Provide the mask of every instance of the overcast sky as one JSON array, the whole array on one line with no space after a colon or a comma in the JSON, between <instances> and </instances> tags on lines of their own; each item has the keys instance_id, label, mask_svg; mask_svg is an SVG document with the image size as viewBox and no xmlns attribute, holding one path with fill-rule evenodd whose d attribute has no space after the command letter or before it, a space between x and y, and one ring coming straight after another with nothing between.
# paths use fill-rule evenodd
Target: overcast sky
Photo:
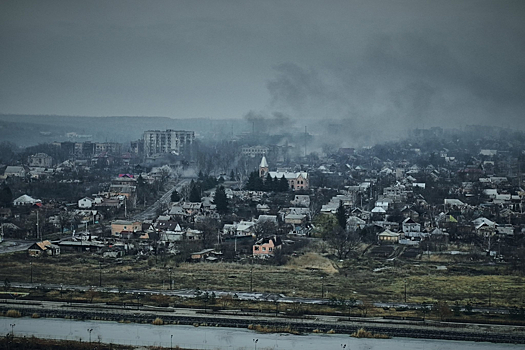
<instances>
[{"instance_id":1,"label":"overcast sky","mask_svg":"<svg viewBox=\"0 0 525 350\"><path fill-rule=\"evenodd\" d=\"M269 116L276 112L294 118L335 118L348 120L355 128L367 124L390 127L403 125L425 127L438 124L450 127L473 123L525 127L525 1L407 0L279 1L197 1L110 1L47 1L0 0L0 113L108 116L112 115L225 118L244 118L247 114Z\"/></svg>"}]
</instances>

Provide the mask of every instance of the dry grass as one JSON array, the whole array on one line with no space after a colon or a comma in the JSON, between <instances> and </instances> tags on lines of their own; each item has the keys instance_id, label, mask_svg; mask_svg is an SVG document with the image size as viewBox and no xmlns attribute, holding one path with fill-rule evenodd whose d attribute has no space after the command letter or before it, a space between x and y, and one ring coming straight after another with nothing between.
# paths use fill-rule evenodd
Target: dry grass
<instances>
[{"instance_id":1,"label":"dry grass","mask_svg":"<svg viewBox=\"0 0 525 350\"><path fill-rule=\"evenodd\" d=\"M308 252L304 255L291 259L287 266L274 266L255 264L220 263L216 264L200 263L180 263L177 267L174 261L159 259L157 266L149 266L147 260L136 261L133 257L125 257L122 265L110 260L104 261L102 271L102 287L145 288L168 289L168 269L172 267L172 277L175 289L185 289L249 291L251 277L254 291L258 292L283 294L298 297L320 297L323 291L324 298L353 299L390 302L404 302L404 281L407 281L407 302L433 303L438 300L457 301L463 305L468 302L475 306L488 306L489 294L492 306L513 307L525 307L525 278L511 274L507 266L490 266L465 262L449 263L447 271L438 271L435 266L444 264L421 261L404 263L400 261L394 266L383 259L362 258L346 262L344 267L339 269L332 261L316 252ZM55 283L57 278L65 285L99 285L99 257L95 255L79 254L64 254L60 256L33 260L33 283ZM24 252L0 255L0 274L12 282L29 282L29 266ZM68 292L53 291L45 294L46 298L57 300L80 299L90 299L84 294L72 295ZM100 293L93 301L130 301L127 295L116 293ZM157 305L162 301L145 299L140 301ZM32 290L31 297L40 297L43 292ZM374 268L389 267L381 272L373 272Z\"/></svg>"},{"instance_id":2,"label":"dry grass","mask_svg":"<svg viewBox=\"0 0 525 350\"><path fill-rule=\"evenodd\" d=\"M334 274L338 273L338 269L334 265L333 261L314 252L310 252L295 258L291 259L287 266L289 268L295 270L312 270L321 271L327 274Z\"/></svg>"},{"instance_id":3,"label":"dry grass","mask_svg":"<svg viewBox=\"0 0 525 350\"><path fill-rule=\"evenodd\" d=\"M360 338L366 338L385 339L390 339L391 337L385 334L375 333L369 332L371 331L367 331L363 328L360 328L358 331L351 334L351 337Z\"/></svg>"},{"instance_id":4,"label":"dry grass","mask_svg":"<svg viewBox=\"0 0 525 350\"><path fill-rule=\"evenodd\" d=\"M286 333L298 335L300 334L300 332L291 328L290 326L280 327L274 327L257 325L253 325L249 324L248 329L253 330L260 333Z\"/></svg>"}]
</instances>

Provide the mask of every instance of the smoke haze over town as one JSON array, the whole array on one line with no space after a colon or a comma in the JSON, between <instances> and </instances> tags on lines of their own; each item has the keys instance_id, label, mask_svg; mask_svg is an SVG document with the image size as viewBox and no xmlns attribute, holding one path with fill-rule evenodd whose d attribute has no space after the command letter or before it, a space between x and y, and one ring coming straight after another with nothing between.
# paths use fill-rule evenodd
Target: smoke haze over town
<instances>
[{"instance_id":1,"label":"smoke haze over town","mask_svg":"<svg viewBox=\"0 0 525 350\"><path fill-rule=\"evenodd\" d=\"M479 349L518 349L525 341L525 0L0 0L0 284L0 349L239 349L412 349L428 339L430 348Z\"/></svg>"},{"instance_id":2,"label":"smoke haze over town","mask_svg":"<svg viewBox=\"0 0 525 350\"><path fill-rule=\"evenodd\" d=\"M330 132L315 122L323 120L337 121L339 133L362 144L397 136L408 128L459 127L469 124L495 125L522 129L525 109L525 4L521 1L379 1L154 1L3 1L0 5L0 113L12 114L83 116L160 116L181 119L230 119L243 121L271 132L279 128L303 130L306 125L318 132Z\"/></svg>"}]
</instances>

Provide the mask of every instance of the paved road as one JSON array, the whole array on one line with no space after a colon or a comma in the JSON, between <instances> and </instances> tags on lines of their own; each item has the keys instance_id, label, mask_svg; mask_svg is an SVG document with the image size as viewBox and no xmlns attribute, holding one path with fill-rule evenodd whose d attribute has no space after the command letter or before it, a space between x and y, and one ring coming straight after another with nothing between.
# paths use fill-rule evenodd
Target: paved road
<instances>
[{"instance_id":1,"label":"paved road","mask_svg":"<svg viewBox=\"0 0 525 350\"><path fill-rule=\"evenodd\" d=\"M32 244L36 242L36 241L17 240L15 239L6 239L1 243L0 244L0 254L9 253L27 250Z\"/></svg>"},{"instance_id":2,"label":"paved road","mask_svg":"<svg viewBox=\"0 0 525 350\"><path fill-rule=\"evenodd\" d=\"M181 179L158 200L144 211L141 213L134 216L132 220L143 221L149 219L153 219L157 214L158 209L163 207L165 205L170 202L171 194L175 189L180 192L183 187L190 183L190 179Z\"/></svg>"}]
</instances>

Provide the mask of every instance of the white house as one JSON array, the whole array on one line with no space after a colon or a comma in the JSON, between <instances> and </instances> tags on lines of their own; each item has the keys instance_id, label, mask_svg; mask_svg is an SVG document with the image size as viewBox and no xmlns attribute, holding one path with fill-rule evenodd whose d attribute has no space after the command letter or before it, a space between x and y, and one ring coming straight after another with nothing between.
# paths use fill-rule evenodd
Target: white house
<instances>
[{"instance_id":1,"label":"white house","mask_svg":"<svg viewBox=\"0 0 525 350\"><path fill-rule=\"evenodd\" d=\"M20 166L7 166L4 172L4 176L6 177L10 176L19 177L25 177L26 173L24 167Z\"/></svg>"},{"instance_id":2,"label":"white house","mask_svg":"<svg viewBox=\"0 0 525 350\"><path fill-rule=\"evenodd\" d=\"M421 225L418 223L417 223L409 217L410 218L406 218L402 223L402 230L404 233L411 232L420 232L421 230Z\"/></svg>"},{"instance_id":3,"label":"white house","mask_svg":"<svg viewBox=\"0 0 525 350\"><path fill-rule=\"evenodd\" d=\"M378 207L383 209L386 211L388 210L390 205L391 205L392 200L388 198L384 198L377 200L375 203L375 207Z\"/></svg>"},{"instance_id":4,"label":"white house","mask_svg":"<svg viewBox=\"0 0 525 350\"><path fill-rule=\"evenodd\" d=\"M78 207L81 209L88 209L92 207L94 202L91 198L85 197L78 201Z\"/></svg>"},{"instance_id":5,"label":"white house","mask_svg":"<svg viewBox=\"0 0 525 350\"><path fill-rule=\"evenodd\" d=\"M393 232L388 229L385 230L377 235L379 242L384 243L398 243L400 239L401 238L399 233L397 233Z\"/></svg>"},{"instance_id":6,"label":"white house","mask_svg":"<svg viewBox=\"0 0 525 350\"><path fill-rule=\"evenodd\" d=\"M14 205L17 206L33 205L42 201L38 199L35 199L25 194L15 199L13 202Z\"/></svg>"}]
</instances>

